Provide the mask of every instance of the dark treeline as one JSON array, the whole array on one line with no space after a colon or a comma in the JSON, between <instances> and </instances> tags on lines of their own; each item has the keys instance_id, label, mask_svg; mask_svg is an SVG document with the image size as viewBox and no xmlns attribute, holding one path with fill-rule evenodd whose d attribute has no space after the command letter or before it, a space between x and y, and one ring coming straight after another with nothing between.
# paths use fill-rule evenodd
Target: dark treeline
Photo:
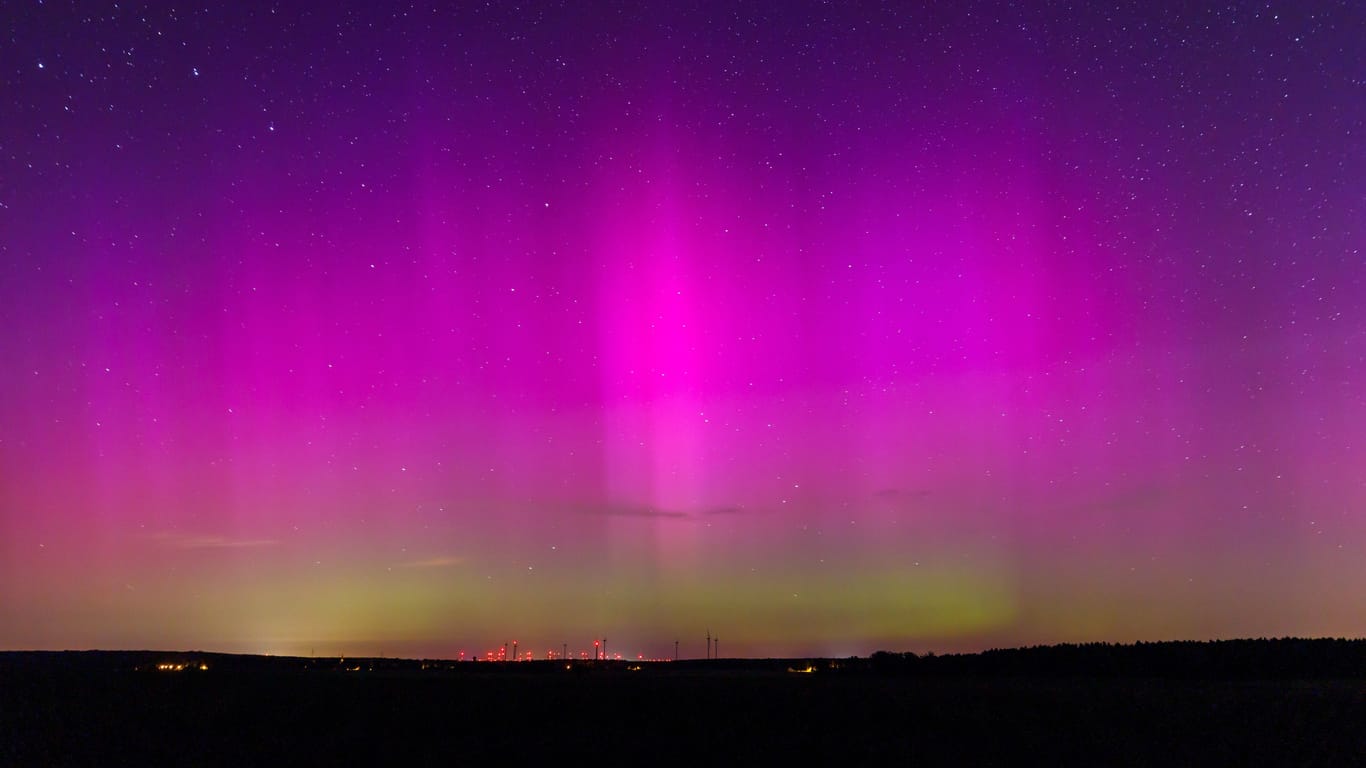
<instances>
[{"instance_id":1,"label":"dark treeline","mask_svg":"<svg viewBox=\"0 0 1366 768\"><path fill-rule=\"evenodd\" d=\"M355 657L290 657L155 651L0 652L0 676L24 672L83 673L102 671L158 672L159 664L184 664L186 674L198 674L201 663L211 676L236 673L279 674L354 672L427 676L609 674L784 674L797 671L819 672L823 675L881 675L922 677L997 676L1048 677L1071 676L1102 678L1130 677L1239 680L1313 678L1349 679L1366 677L1366 640L1281 638L1210 641L1171 641L1129 644L1091 643L990 650L978 653L936 655L880 651L869 657L834 659L728 659L669 662L601 661L457 662L449 660Z\"/></svg>"},{"instance_id":2,"label":"dark treeline","mask_svg":"<svg viewBox=\"0 0 1366 768\"><path fill-rule=\"evenodd\" d=\"M1366 765L1365 698L1366 641L1281 639L1204 642L1062 645L955 655L885 653L840 659L731 659L670 662L463 662L377 658L270 657L178 651L0 653L0 766L303 765L738 764L947 765Z\"/></svg>"},{"instance_id":3,"label":"dark treeline","mask_svg":"<svg viewBox=\"0 0 1366 768\"><path fill-rule=\"evenodd\" d=\"M1242 679L1349 678L1366 677L1366 640L1281 638L1210 641L1172 641L1129 644L1087 643L990 650L973 654L926 654L877 652L868 660L869 669L878 673L935 676L984 675L1003 676L1163 677L1189 679Z\"/></svg>"}]
</instances>

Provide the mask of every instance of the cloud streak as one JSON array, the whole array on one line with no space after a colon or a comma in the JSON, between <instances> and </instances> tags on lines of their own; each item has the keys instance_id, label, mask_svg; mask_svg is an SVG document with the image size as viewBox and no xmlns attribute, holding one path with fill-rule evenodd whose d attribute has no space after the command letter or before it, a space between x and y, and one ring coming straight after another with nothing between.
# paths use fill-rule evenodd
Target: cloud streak
<instances>
[{"instance_id":1,"label":"cloud streak","mask_svg":"<svg viewBox=\"0 0 1366 768\"><path fill-rule=\"evenodd\" d=\"M271 539L258 539L238 538L216 535L185 534L170 532L153 533L149 538L155 542L169 548L193 550L202 549L231 549L269 547L277 545L279 540Z\"/></svg>"},{"instance_id":2,"label":"cloud streak","mask_svg":"<svg viewBox=\"0 0 1366 768\"><path fill-rule=\"evenodd\" d=\"M644 506L620 505L610 505L608 506L592 506L583 508L584 513L592 515L598 515L614 517L666 519L687 519L691 516L681 511Z\"/></svg>"},{"instance_id":3,"label":"cloud streak","mask_svg":"<svg viewBox=\"0 0 1366 768\"><path fill-rule=\"evenodd\" d=\"M465 558L456 556L440 556L429 558L401 563L396 566L400 568L413 569L428 569L447 568L460 565L465 562Z\"/></svg>"}]
</instances>

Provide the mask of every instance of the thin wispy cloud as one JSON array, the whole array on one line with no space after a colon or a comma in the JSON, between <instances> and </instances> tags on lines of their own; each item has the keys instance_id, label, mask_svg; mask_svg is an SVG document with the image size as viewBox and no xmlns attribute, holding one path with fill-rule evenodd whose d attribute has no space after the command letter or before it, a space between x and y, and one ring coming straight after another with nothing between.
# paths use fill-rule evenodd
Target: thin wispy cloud
<instances>
[{"instance_id":1,"label":"thin wispy cloud","mask_svg":"<svg viewBox=\"0 0 1366 768\"><path fill-rule=\"evenodd\" d=\"M442 556L400 563L396 567L412 569L424 569L447 568L460 565L465 562L465 558L456 556Z\"/></svg>"},{"instance_id":2,"label":"thin wispy cloud","mask_svg":"<svg viewBox=\"0 0 1366 768\"><path fill-rule=\"evenodd\" d=\"M616 517L669 519L685 519L690 516L685 512L645 506L619 505L608 505L604 506L591 506L583 508L586 514Z\"/></svg>"},{"instance_id":3,"label":"thin wispy cloud","mask_svg":"<svg viewBox=\"0 0 1366 768\"><path fill-rule=\"evenodd\" d=\"M240 538L217 535L187 534L171 532L161 532L149 535L151 540L169 548L180 549L226 549L268 547L277 545L280 541L273 539L260 539Z\"/></svg>"},{"instance_id":4,"label":"thin wispy cloud","mask_svg":"<svg viewBox=\"0 0 1366 768\"><path fill-rule=\"evenodd\" d=\"M873 496L879 499L892 501L901 500L910 500L923 499L929 497L932 493L927 489L904 489L893 487L887 487L874 492Z\"/></svg>"},{"instance_id":5,"label":"thin wispy cloud","mask_svg":"<svg viewBox=\"0 0 1366 768\"><path fill-rule=\"evenodd\" d=\"M677 520L690 520L702 517L737 515L745 513L745 509L738 505L726 505L689 511L642 505L618 504L608 504L604 505L586 505L579 510L584 514L610 517Z\"/></svg>"}]
</instances>

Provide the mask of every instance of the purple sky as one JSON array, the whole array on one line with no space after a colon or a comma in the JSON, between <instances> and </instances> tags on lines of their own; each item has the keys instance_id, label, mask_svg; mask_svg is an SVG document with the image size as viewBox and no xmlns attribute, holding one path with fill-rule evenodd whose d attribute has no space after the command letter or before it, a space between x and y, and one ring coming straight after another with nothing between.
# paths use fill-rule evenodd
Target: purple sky
<instances>
[{"instance_id":1,"label":"purple sky","mask_svg":"<svg viewBox=\"0 0 1366 768\"><path fill-rule=\"evenodd\" d=\"M583 649L602 634L623 654L702 656L705 631L721 636L725 655L845 654L1069 641L1366 634L1366 8L1355 2L1244 4L1199 11L1184 3L1056 4L1038 11L1000 3L504 3L380 10L365 2L181 8L16 2L0 33L0 648L170 647L249 652L457 656L519 640L521 650Z\"/></svg>"}]
</instances>

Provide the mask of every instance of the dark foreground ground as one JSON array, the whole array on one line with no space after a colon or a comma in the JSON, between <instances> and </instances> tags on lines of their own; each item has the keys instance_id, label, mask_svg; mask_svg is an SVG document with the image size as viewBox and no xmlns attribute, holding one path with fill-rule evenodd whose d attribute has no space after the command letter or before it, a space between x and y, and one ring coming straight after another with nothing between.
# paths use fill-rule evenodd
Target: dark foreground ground
<instances>
[{"instance_id":1,"label":"dark foreground ground","mask_svg":"<svg viewBox=\"0 0 1366 768\"><path fill-rule=\"evenodd\" d=\"M137 666L58 663L0 659L0 765L326 765L583 764L772 764L782 761L823 764L1366 765L1366 681L1359 679L1172 679L1157 677L1039 675L910 675L893 670L818 668L814 674L795 674L779 663L597 667L462 665L460 670L366 667L357 672L217 662L207 670L158 671L144 659Z\"/></svg>"}]
</instances>

